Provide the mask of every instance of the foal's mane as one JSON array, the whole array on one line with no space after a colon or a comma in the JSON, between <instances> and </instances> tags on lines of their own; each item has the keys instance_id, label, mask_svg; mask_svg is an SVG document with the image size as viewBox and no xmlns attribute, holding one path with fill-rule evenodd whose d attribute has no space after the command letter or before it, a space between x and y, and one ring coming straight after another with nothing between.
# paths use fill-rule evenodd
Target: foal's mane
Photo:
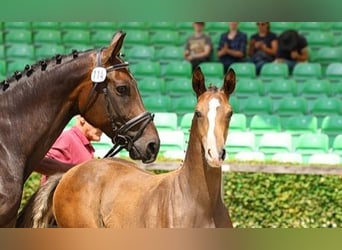
<instances>
[{"instance_id":1,"label":"foal's mane","mask_svg":"<svg viewBox=\"0 0 342 250\"><path fill-rule=\"evenodd\" d=\"M26 80L29 78L33 75L46 73L51 67L53 68L66 62L69 62L71 58L71 60L79 58L79 56L81 56L91 52L95 50L94 49L91 49L83 51L72 50L71 54L63 55L57 54L51 58L38 60L36 63L32 64L31 65L27 64L22 71L15 71L12 76L8 76L7 79L0 82L0 90L6 91L6 90L10 85L11 84L15 82L23 82L21 81Z\"/></svg>"}]
</instances>

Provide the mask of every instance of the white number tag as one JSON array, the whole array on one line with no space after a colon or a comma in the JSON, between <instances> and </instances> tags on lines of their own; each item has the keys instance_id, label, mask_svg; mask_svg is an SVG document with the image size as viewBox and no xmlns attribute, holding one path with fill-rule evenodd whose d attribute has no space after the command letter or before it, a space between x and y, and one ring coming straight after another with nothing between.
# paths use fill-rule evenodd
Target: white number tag
<instances>
[{"instance_id":1,"label":"white number tag","mask_svg":"<svg viewBox=\"0 0 342 250\"><path fill-rule=\"evenodd\" d=\"M106 78L107 73L105 68L101 67L98 67L94 68L92 72L91 77L92 82L99 83L104 82L104 81Z\"/></svg>"}]
</instances>

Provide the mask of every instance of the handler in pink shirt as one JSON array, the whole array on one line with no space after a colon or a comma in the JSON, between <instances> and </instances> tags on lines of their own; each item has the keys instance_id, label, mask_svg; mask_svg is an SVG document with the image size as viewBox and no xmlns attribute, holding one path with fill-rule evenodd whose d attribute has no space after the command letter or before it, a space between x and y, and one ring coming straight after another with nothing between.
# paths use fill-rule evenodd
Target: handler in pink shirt
<instances>
[{"instance_id":1,"label":"handler in pink shirt","mask_svg":"<svg viewBox=\"0 0 342 250\"><path fill-rule=\"evenodd\" d=\"M48 152L45 157L47 158L56 160L66 164L75 165L89 160L94 158L94 154L95 150L90 141L100 141L102 133L100 129L94 127L87 122L86 122L84 118L77 115L75 125L71 129L63 131L62 133L53 145ZM43 175L41 181L42 184L44 184L48 176Z\"/></svg>"}]
</instances>

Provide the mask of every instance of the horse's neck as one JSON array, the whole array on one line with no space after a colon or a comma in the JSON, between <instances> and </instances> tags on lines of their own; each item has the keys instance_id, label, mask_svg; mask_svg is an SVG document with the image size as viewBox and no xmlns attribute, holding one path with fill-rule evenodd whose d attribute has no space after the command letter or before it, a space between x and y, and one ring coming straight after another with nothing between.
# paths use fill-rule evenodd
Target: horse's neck
<instances>
[{"instance_id":1,"label":"horse's neck","mask_svg":"<svg viewBox=\"0 0 342 250\"><path fill-rule=\"evenodd\" d=\"M72 94L76 91L78 85L85 76L87 67L81 60L75 63L72 60L63 64L52 66L44 72L35 72L29 77L25 76L17 82L11 83L11 87L2 93L0 103L0 115L2 118L0 122L0 127L2 131L0 134L0 140L11 155L16 155L16 157L10 156L10 158L16 158L19 164L24 164L28 168L28 172L32 171L33 164L37 164L51 146L63 129L67 123L76 112L74 108L76 100L71 99ZM8 131L7 135L4 131Z\"/></svg>"},{"instance_id":2,"label":"horse's neck","mask_svg":"<svg viewBox=\"0 0 342 250\"><path fill-rule=\"evenodd\" d=\"M200 200L205 201L209 201L211 208L214 208L221 197L221 168L213 168L208 165L205 159L204 154L200 140L194 132L191 132L189 140L189 144L184 161L183 166L180 171L180 175L187 179L190 187L191 192L196 196L198 196ZM192 131L196 128L192 127Z\"/></svg>"}]
</instances>

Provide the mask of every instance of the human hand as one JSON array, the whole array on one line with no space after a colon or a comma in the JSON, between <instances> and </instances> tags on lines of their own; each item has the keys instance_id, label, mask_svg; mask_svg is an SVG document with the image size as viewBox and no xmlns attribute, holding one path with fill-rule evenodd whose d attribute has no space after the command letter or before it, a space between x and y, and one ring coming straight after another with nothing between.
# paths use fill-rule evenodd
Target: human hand
<instances>
[{"instance_id":1,"label":"human hand","mask_svg":"<svg viewBox=\"0 0 342 250\"><path fill-rule=\"evenodd\" d=\"M300 54L296 51L291 51L291 58L295 60L298 59L299 55Z\"/></svg>"}]
</instances>

